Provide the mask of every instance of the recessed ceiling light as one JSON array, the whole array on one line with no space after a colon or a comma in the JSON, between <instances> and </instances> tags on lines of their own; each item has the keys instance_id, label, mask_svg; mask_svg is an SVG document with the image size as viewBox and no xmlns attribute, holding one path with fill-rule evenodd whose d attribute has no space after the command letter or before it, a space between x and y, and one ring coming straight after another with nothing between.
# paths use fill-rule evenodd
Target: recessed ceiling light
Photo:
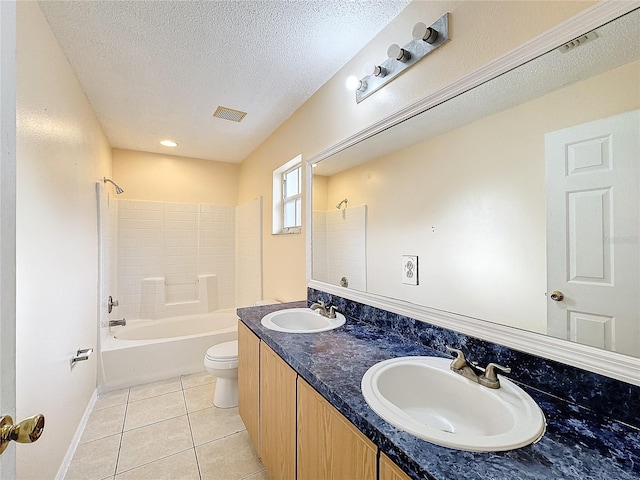
<instances>
[{"instance_id":1,"label":"recessed ceiling light","mask_svg":"<svg viewBox=\"0 0 640 480\"><path fill-rule=\"evenodd\" d=\"M159 143L162 145L168 147L177 147L178 144L176 142L169 140L163 140Z\"/></svg>"}]
</instances>

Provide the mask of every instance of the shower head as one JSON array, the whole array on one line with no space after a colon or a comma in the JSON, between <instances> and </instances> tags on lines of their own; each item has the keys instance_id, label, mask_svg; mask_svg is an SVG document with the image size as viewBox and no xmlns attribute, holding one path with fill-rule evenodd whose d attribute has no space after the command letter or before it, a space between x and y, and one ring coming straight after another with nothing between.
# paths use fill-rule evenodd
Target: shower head
<instances>
[{"instance_id":1,"label":"shower head","mask_svg":"<svg viewBox=\"0 0 640 480\"><path fill-rule=\"evenodd\" d=\"M103 182L106 183L108 182L114 185L116 193L116 194L120 195L120 194L124 193L124 190L114 182L112 180L105 177L103 177Z\"/></svg>"},{"instance_id":2,"label":"shower head","mask_svg":"<svg viewBox=\"0 0 640 480\"><path fill-rule=\"evenodd\" d=\"M339 210L343 204L345 204L345 208L347 204L349 199L345 198L336 205L336 208Z\"/></svg>"}]
</instances>

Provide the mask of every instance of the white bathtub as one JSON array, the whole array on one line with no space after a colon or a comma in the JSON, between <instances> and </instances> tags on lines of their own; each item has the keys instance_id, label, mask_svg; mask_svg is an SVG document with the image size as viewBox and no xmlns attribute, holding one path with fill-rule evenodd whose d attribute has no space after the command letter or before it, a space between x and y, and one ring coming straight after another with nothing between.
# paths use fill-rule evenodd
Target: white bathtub
<instances>
[{"instance_id":1,"label":"white bathtub","mask_svg":"<svg viewBox=\"0 0 640 480\"><path fill-rule=\"evenodd\" d=\"M114 328L114 335L110 335L102 344L102 372L101 391L108 391L156 381L205 370L203 362L207 349L216 344L237 339L237 318L235 308L203 314L176 317L159 320L127 320L127 326Z\"/></svg>"}]
</instances>

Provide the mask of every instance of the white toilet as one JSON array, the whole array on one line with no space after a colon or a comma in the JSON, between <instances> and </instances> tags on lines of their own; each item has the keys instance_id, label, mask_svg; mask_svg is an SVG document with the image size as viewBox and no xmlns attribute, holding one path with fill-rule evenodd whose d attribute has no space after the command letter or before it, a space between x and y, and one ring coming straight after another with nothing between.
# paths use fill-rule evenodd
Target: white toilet
<instances>
[{"instance_id":1,"label":"white toilet","mask_svg":"<svg viewBox=\"0 0 640 480\"><path fill-rule=\"evenodd\" d=\"M238 403L238 341L234 340L212 346L208 349L204 360L204 364L208 372L217 377L213 401L214 406L221 408L230 408L237 407Z\"/></svg>"}]
</instances>

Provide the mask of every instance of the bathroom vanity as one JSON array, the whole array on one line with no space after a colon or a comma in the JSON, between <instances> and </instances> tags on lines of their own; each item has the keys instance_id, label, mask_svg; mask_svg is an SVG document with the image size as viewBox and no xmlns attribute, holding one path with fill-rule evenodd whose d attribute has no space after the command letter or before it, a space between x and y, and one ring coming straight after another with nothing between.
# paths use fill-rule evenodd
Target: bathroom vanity
<instances>
[{"instance_id":1,"label":"bathroom vanity","mask_svg":"<svg viewBox=\"0 0 640 480\"><path fill-rule=\"evenodd\" d=\"M366 311L351 304L341 306L347 318L345 325L334 330L311 334L292 334L265 329L260 322L265 315L280 309L306 307L307 301L238 309L240 414L270 477L276 479L347 478L391 480L404 479L456 479L461 478L522 479L572 479L599 478L633 479L640 477L640 431L634 424L633 413L618 415L618 420L540 390L520 381L545 370L541 366L533 373L529 361L524 365L511 364L512 372L508 378L516 382L531 395L543 411L547 420L547 432L537 443L511 451L489 453L461 451L439 446L419 439L390 425L372 411L362 396L360 382L368 368L380 361L401 356L445 356L441 344L460 343L459 333L444 330L439 341L429 340L416 329L409 329L410 319L395 317L397 325L376 325L372 318L385 319L385 312L365 306ZM625 391L619 401L625 403L632 400L638 389L632 386ZM310 302L320 296L334 304L336 299L310 289ZM571 377L557 380L570 385Z\"/></svg>"}]
</instances>

